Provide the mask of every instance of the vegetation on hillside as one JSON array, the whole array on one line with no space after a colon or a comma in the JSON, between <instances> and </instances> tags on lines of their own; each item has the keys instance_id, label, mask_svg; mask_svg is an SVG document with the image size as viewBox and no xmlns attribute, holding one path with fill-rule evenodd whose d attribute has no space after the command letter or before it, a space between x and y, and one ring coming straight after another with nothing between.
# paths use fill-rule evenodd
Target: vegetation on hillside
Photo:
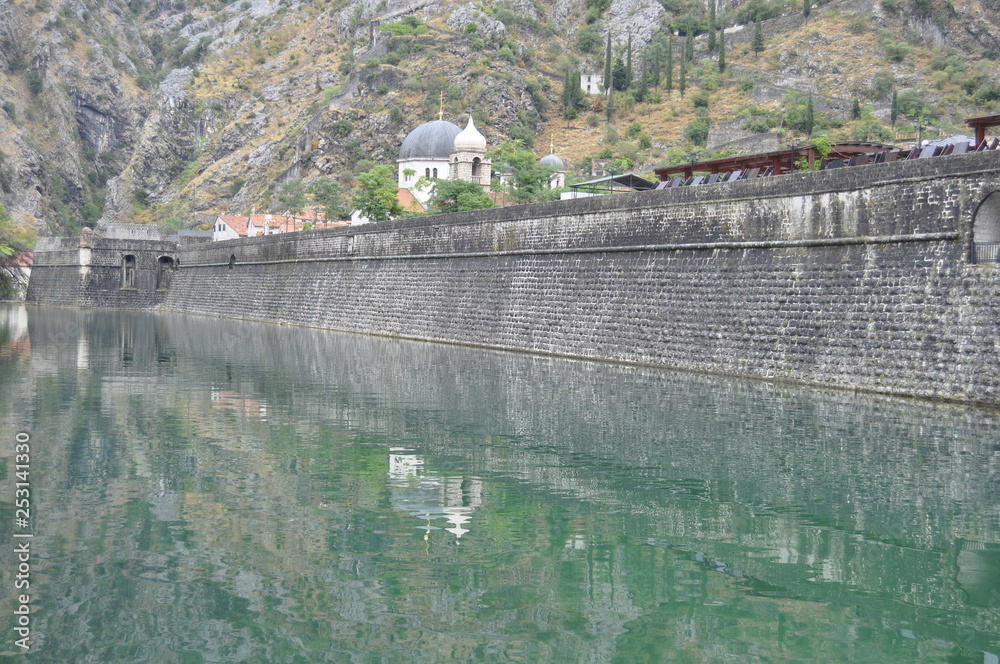
<instances>
[{"instance_id":1,"label":"vegetation on hillside","mask_svg":"<svg viewBox=\"0 0 1000 664\"><path fill-rule=\"evenodd\" d=\"M912 142L916 136L963 132L965 117L997 111L1000 101L998 6L987 0L881 0L873 11L859 13L840 1L747 0L725 11L691 0L659 0L664 12L651 39L623 33L610 0L582 0L558 21L550 2L535 2L535 15L503 4L474 4L464 25L448 22L462 3L444 0L438 12L400 15L386 2L378 45L368 49L367 14L352 0L308 0L259 8L252 3L215 0L169 8L154 0L127 0L121 12L100 12L91 1L33 0L0 20L0 200L20 216L34 215L44 232L72 232L103 217L179 227L198 224L198 213L290 209L282 184L297 180L306 204L343 215L349 195L376 166L392 164L405 132L439 114L458 123L469 111L493 147L512 139L537 159L551 143L579 178L600 170L649 172L656 164L719 156L741 148L727 139L767 136L774 146L820 139ZM579 85L583 74L602 74L609 90L586 94Z\"/></svg>"}]
</instances>

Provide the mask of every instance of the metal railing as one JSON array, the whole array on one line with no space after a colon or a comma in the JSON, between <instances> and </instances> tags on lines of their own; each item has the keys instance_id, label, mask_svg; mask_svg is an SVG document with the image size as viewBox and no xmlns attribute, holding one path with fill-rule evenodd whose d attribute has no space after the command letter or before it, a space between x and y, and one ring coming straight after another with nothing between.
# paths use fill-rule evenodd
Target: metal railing
<instances>
[{"instance_id":1,"label":"metal railing","mask_svg":"<svg viewBox=\"0 0 1000 664\"><path fill-rule=\"evenodd\" d=\"M1000 242L991 242L987 243L981 242L974 242L972 246L972 262L977 264L986 263L995 263L1000 262Z\"/></svg>"}]
</instances>

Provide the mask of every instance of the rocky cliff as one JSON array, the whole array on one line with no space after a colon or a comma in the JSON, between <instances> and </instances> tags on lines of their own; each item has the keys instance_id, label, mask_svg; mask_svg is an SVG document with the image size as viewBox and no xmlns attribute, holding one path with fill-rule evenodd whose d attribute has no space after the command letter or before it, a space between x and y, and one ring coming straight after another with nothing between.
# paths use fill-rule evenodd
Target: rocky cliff
<instances>
[{"instance_id":1,"label":"rocky cliff","mask_svg":"<svg viewBox=\"0 0 1000 664\"><path fill-rule=\"evenodd\" d=\"M882 0L876 5L845 0L813 5L807 18L802 5L770 0L719 3L716 25L727 25L727 70L718 72L718 47L709 40L710 9L701 3L669 0L507 0L486 5L460 0L214 0L200 4L184 0L20 0L0 5L0 202L22 223L36 226L40 234L58 234L106 220L193 226L201 213L242 212L271 206L275 189L287 180L334 176L349 188L355 174L377 163L392 163L407 131L439 113L460 124L470 112L492 146L513 135L545 152L550 143L583 174L590 159L622 158L639 169L701 149L704 140L689 129L700 121L737 135L779 131L809 138L790 119L802 94L813 94L824 122L815 132L888 131L891 91L910 94L902 115L930 117L947 130L961 128L962 117L995 111L1000 91L994 59L1000 54L998 8L993 0ZM570 119L563 118L562 87L566 70L603 72L606 39L610 32L615 57L624 60L631 36L636 81L657 59L663 74L665 45L675 48L672 91L661 77L648 93L623 92L609 115L602 97L585 99ZM695 34L685 96L676 88L685 32ZM751 48L752 16L762 15L766 42L761 51ZM852 101L860 100L865 117L850 117Z\"/></svg>"}]
</instances>

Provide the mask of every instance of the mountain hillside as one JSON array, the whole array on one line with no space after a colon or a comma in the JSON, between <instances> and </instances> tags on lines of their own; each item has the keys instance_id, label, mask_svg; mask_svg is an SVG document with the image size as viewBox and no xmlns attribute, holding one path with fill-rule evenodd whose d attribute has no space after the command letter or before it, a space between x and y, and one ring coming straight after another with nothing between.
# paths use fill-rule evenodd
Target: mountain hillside
<instances>
[{"instance_id":1,"label":"mountain hillside","mask_svg":"<svg viewBox=\"0 0 1000 664\"><path fill-rule=\"evenodd\" d=\"M335 178L349 191L356 175L378 164L393 164L406 132L439 114L461 126L470 113L492 146L514 137L541 156L552 148L571 164L571 174L584 179L595 167L649 172L654 165L805 141L818 136L852 140L913 141L918 133L963 132L963 118L995 112L1000 104L1000 3L996 0L836 0L812 5L771 0L724 1L714 7L692 0L509 0L489 5L457 0L208 0L14 0L0 8L0 202L18 222L43 234L69 233L102 220L156 223L166 227L198 226L211 214L276 209L276 191L285 181ZM605 73L609 32L614 95L565 95L564 82L584 73Z\"/></svg>"}]
</instances>

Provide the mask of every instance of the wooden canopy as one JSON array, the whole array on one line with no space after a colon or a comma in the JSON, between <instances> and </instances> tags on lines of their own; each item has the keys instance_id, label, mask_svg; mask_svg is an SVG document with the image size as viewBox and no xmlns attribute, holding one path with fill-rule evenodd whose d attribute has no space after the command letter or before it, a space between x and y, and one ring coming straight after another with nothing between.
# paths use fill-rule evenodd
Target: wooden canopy
<instances>
[{"instance_id":1,"label":"wooden canopy","mask_svg":"<svg viewBox=\"0 0 1000 664\"><path fill-rule=\"evenodd\" d=\"M976 134L975 142L976 146L981 145L985 139L987 129L993 127L1000 126L1000 114L984 116L966 119L967 124L975 130Z\"/></svg>"},{"instance_id":2,"label":"wooden canopy","mask_svg":"<svg viewBox=\"0 0 1000 664\"><path fill-rule=\"evenodd\" d=\"M662 182L681 175L688 179L696 172L708 172L714 174L757 168L762 169L770 167L775 175L793 171L795 163L804 158L811 168L815 168L815 162L821 157L818 149L812 144L754 155L736 156L685 164L679 164L653 169ZM826 159L849 159L852 155L871 154L893 150L894 146L878 143L842 143L833 145Z\"/></svg>"}]
</instances>

